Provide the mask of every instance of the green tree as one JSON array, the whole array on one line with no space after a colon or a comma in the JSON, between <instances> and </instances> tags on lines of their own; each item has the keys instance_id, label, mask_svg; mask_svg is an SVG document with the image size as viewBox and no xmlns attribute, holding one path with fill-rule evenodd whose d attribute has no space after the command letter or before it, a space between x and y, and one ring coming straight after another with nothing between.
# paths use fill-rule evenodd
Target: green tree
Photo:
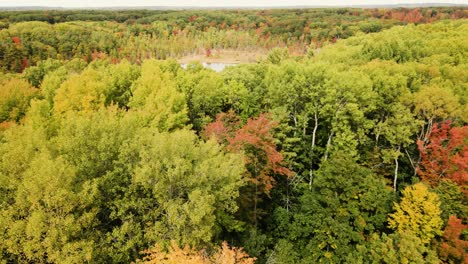
<instances>
[{"instance_id":1,"label":"green tree","mask_svg":"<svg viewBox=\"0 0 468 264\"><path fill-rule=\"evenodd\" d=\"M151 129L143 129L136 138L125 143L125 147L120 157L116 170L111 174L119 180L120 188L110 177L109 184L114 184L113 189L126 188L122 195L112 202L110 220L120 222L108 235L109 247L104 250L116 261L127 261L129 257L137 256L142 247L147 248L155 243L166 243L169 238L182 245L186 244L197 247L210 244L222 230L236 229L237 221L232 217L237 208L236 199L239 195L239 188L245 183L241 176L244 170L242 156L235 154L227 154L213 141L201 142L192 131L180 130L170 133L158 133Z\"/></svg>"},{"instance_id":2,"label":"green tree","mask_svg":"<svg viewBox=\"0 0 468 264\"><path fill-rule=\"evenodd\" d=\"M82 184L76 184L76 178L75 169L61 158L53 159L46 151L35 156L21 177L14 203L1 209L1 214L6 228L3 235L3 240L7 248L8 253L18 259L29 262L44 262L63 263L86 262L92 259L94 245L92 239L97 234L93 228L95 224L95 211L89 207L96 194L96 186L90 182Z\"/></svg>"},{"instance_id":3,"label":"green tree","mask_svg":"<svg viewBox=\"0 0 468 264\"><path fill-rule=\"evenodd\" d=\"M219 74L213 71L207 69L195 67L189 67L187 71L184 71L177 76L177 84L179 89L185 96L188 108L188 115L191 123L196 131L201 131L204 126L215 119L216 115L223 110L227 90L223 84L223 80Z\"/></svg>"},{"instance_id":4,"label":"green tree","mask_svg":"<svg viewBox=\"0 0 468 264\"><path fill-rule=\"evenodd\" d=\"M331 153L346 153L351 156L356 157L358 154L358 144L364 145L368 139L366 134L373 126L372 121L366 118L366 114L372 111L375 107L375 99L376 95L372 88L372 83L369 78L361 72L353 71L345 72L330 72L331 77L324 83L325 95L320 99L323 106L320 110L320 115L326 119L327 124L328 136L324 157L325 161Z\"/></svg>"},{"instance_id":5,"label":"green tree","mask_svg":"<svg viewBox=\"0 0 468 264\"><path fill-rule=\"evenodd\" d=\"M109 72L111 77L110 84L111 88L107 96L106 102L107 104L114 103L121 107L127 107L128 102L131 96L131 86L136 79L140 76L140 69L137 65L132 65L127 61L125 60L116 65L110 65L104 69Z\"/></svg>"},{"instance_id":6,"label":"green tree","mask_svg":"<svg viewBox=\"0 0 468 264\"><path fill-rule=\"evenodd\" d=\"M435 251L423 243L419 237L410 232L404 232L406 233L382 234L381 238L377 234L373 234L370 240L368 251L365 254L365 260L369 263L384 263L388 264L395 263L407 263L424 264L428 263L435 264L440 262Z\"/></svg>"},{"instance_id":7,"label":"green tree","mask_svg":"<svg viewBox=\"0 0 468 264\"><path fill-rule=\"evenodd\" d=\"M429 138L434 123L446 120L452 118L458 118L461 113L461 110L458 98L450 89L438 86L423 86L418 92L414 94L414 110L416 114L422 118L425 122L421 129L421 133L419 139L424 141Z\"/></svg>"},{"instance_id":8,"label":"green tree","mask_svg":"<svg viewBox=\"0 0 468 264\"><path fill-rule=\"evenodd\" d=\"M59 68L62 64L60 61L51 59L47 59L49 60L40 61L37 65L32 67L28 67L23 73L23 74L25 78L29 83L35 87L39 87L47 73L48 73L55 70Z\"/></svg>"},{"instance_id":9,"label":"green tree","mask_svg":"<svg viewBox=\"0 0 468 264\"><path fill-rule=\"evenodd\" d=\"M276 225L276 232L281 237L287 238L301 257L303 263L330 262L344 262L355 257L356 247L360 245L365 245L367 239L372 233L384 230L387 214L391 209L392 194L391 190L385 186L384 180L378 178L369 170L357 164L348 158L343 158L339 156L335 156L323 164L318 171L311 190L306 189L290 215L286 209L278 208L275 213Z\"/></svg>"},{"instance_id":10,"label":"green tree","mask_svg":"<svg viewBox=\"0 0 468 264\"><path fill-rule=\"evenodd\" d=\"M174 129L183 127L187 121L187 107L185 97L183 93L177 91L176 83L172 80L173 76L168 72L162 72L157 61L153 60L148 60L143 63L140 78L134 82L131 88L132 94L128 104L132 112L141 117L143 121L148 123L162 131L169 131Z\"/></svg>"}]
</instances>

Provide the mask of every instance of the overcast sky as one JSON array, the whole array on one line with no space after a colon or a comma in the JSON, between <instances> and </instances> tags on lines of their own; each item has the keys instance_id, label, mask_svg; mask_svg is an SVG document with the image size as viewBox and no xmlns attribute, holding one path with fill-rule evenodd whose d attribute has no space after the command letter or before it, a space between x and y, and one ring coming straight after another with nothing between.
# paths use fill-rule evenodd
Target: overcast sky
<instances>
[{"instance_id":1,"label":"overcast sky","mask_svg":"<svg viewBox=\"0 0 468 264\"><path fill-rule=\"evenodd\" d=\"M384 0L350 0L346 1L330 0L326 1L320 0L240 0L233 1L225 0L198 0L194 1L186 0L0 0L0 6L42 6L65 7L105 7L126 6L130 7L139 6L202 6L206 7L233 6L283 6L306 5L337 5L341 6L350 5L373 5L406 3L404 4L427 3L445 3L468 4L468 0L398 0L394 1Z\"/></svg>"}]
</instances>

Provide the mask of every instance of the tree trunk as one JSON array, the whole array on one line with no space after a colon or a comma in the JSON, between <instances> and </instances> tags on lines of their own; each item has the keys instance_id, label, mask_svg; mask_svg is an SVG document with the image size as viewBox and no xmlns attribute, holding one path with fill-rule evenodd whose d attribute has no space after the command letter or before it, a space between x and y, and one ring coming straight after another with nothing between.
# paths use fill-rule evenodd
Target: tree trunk
<instances>
[{"instance_id":1,"label":"tree trunk","mask_svg":"<svg viewBox=\"0 0 468 264\"><path fill-rule=\"evenodd\" d=\"M318 120L317 111L315 111L314 114L314 127L312 135L311 147L310 154L310 159L309 178L309 189L311 189L311 187L313 179L313 153L315 146L316 134L318 127Z\"/></svg>"},{"instance_id":2,"label":"tree trunk","mask_svg":"<svg viewBox=\"0 0 468 264\"><path fill-rule=\"evenodd\" d=\"M297 118L295 114L292 116L294 123L294 129L293 136L296 137L297 133L297 131L298 123Z\"/></svg>"},{"instance_id":3,"label":"tree trunk","mask_svg":"<svg viewBox=\"0 0 468 264\"><path fill-rule=\"evenodd\" d=\"M326 151L324 155L324 160L326 161L328 158L329 150L331 146L331 141L334 134L334 132L331 132L328 138L326 147Z\"/></svg>"},{"instance_id":4,"label":"tree trunk","mask_svg":"<svg viewBox=\"0 0 468 264\"><path fill-rule=\"evenodd\" d=\"M406 153L412 167L414 172L414 175L412 176L416 176L417 172L417 167L414 163L414 162L411 157L407 150L408 149L405 149L405 153Z\"/></svg>"},{"instance_id":5,"label":"tree trunk","mask_svg":"<svg viewBox=\"0 0 468 264\"><path fill-rule=\"evenodd\" d=\"M393 187L393 188L396 193L397 186L398 170L399 163L398 162L398 156L394 158L395 164L394 180ZM398 153L400 150L400 145L398 148Z\"/></svg>"}]
</instances>

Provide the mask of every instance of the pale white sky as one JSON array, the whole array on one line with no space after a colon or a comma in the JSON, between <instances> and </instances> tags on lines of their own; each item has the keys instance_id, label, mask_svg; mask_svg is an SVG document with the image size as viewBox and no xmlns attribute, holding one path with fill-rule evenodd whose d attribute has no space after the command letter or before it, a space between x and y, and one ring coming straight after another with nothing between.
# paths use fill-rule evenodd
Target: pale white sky
<instances>
[{"instance_id":1,"label":"pale white sky","mask_svg":"<svg viewBox=\"0 0 468 264\"><path fill-rule=\"evenodd\" d=\"M443 3L468 4L468 0L386 0L350 0L346 1L330 0L326 1L314 0L232 0L173 0L104 0L0 0L0 7L17 6L41 6L64 7L99 7L126 6L130 7L145 6L175 6L179 7L186 6L201 6L205 7L234 6L283 6L306 5L336 5L340 6L359 5L401 4L402 3L408 4L425 3Z\"/></svg>"}]
</instances>

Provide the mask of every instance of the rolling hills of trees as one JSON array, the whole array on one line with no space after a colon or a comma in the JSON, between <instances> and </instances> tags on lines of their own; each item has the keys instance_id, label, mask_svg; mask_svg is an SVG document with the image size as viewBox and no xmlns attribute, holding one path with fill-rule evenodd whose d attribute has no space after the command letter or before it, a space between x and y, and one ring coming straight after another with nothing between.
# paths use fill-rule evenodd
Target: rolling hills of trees
<instances>
[{"instance_id":1,"label":"rolling hills of trees","mask_svg":"<svg viewBox=\"0 0 468 264\"><path fill-rule=\"evenodd\" d=\"M343 9L212 11L48 11L0 12L0 150L0 263L414 263L467 263L468 99L468 29L466 8L437 8L378 10ZM215 72L195 62L183 69L175 59L200 49L224 48L270 50L265 59Z\"/></svg>"}]
</instances>

